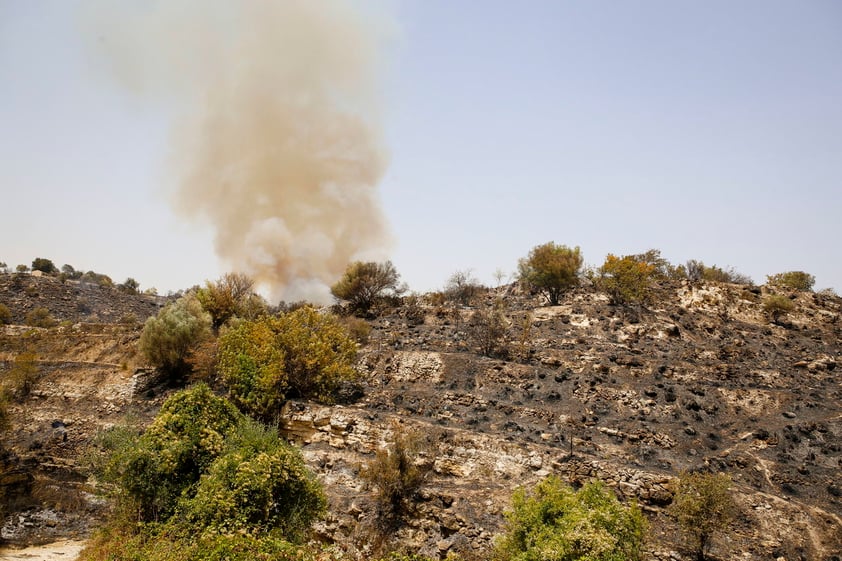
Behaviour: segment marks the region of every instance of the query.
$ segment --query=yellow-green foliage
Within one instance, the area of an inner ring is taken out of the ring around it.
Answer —
[[[583,261],[579,247],[571,248],[564,245],[556,245],[553,241],[534,247],[526,258],[521,259],[518,264],[520,280],[545,296],[551,305],[558,305],[560,297],[564,292],[577,285]]]
[[[11,323],[12,317],[11,311],[9,309],[5,304],[0,303],[0,325],[7,324]]]
[[[341,383],[355,379],[358,375],[353,366],[356,358],[356,344],[338,318],[332,314],[320,312],[309,305],[279,316],[259,318],[253,321],[244,321],[224,333],[220,338],[218,371],[221,379],[228,389],[231,399],[243,410],[263,418],[272,418],[287,397],[296,396],[311,398],[325,402],[332,402]]]
[[[637,259],[633,256],[627,256],[619,257],[609,254],[604,263],[598,270],[597,284],[600,289],[606,292],[614,304],[641,303],[648,299],[650,282],[657,269],[652,264]]]
[[[506,514],[507,531],[496,543],[495,558],[500,561],[634,561],[640,558],[647,525],[645,519],[636,504],[625,506],[619,502],[612,492],[598,482],[589,483],[578,491],[574,491],[555,476],[548,476],[531,491],[521,488],[514,492],[511,511]]]
[[[736,507],[730,491],[731,479],[727,474],[681,473],[670,511],[677,519],[680,527],[687,539],[688,546],[695,552],[697,559],[703,559],[713,536],[727,527],[735,515]]]
[[[192,348],[210,336],[211,332],[211,317],[203,308],[196,296],[189,294],[162,309],[156,317],[150,317],[146,322],[139,343],[140,350],[151,364],[173,374],[183,373],[186,369],[186,360]]]
[[[206,281],[206,286],[197,292],[197,296],[203,307],[211,316],[214,330],[217,330],[230,319],[234,316],[252,318],[262,314],[265,310],[265,304],[261,305],[261,298],[253,293],[254,281],[245,274],[237,273],[227,273],[215,282]]]
[[[308,552],[289,542],[301,540],[314,519],[325,511],[326,500],[320,486],[307,470],[299,453],[280,439],[276,429],[266,427],[248,419],[226,400],[215,395],[202,384],[170,396],[147,431],[138,437],[132,429],[111,431],[98,442],[113,452],[100,474],[118,485],[121,506],[120,515],[96,535],[80,560],[148,560],[177,561],[194,560],[309,559]]]
[[[795,305],[791,299],[783,295],[773,294],[765,298],[763,302],[763,309],[771,317],[773,321],[777,321],[781,317],[791,312],[795,309]]]
[[[803,291],[810,291],[815,283],[815,277],[803,271],[789,271],[773,275],[767,276],[767,280],[768,284],[780,287]]]
[[[403,291],[398,285],[400,276],[390,260],[383,263],[358,261],[350,264],[340,280],[331,287],[331,293],[337,300],[348,302],[352,311],[362,314],[368,314],[374,305],[387,294],[399,294]]]

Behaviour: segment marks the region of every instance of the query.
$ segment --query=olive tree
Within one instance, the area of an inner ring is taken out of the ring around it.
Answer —
[[[676,518],[682,531],[687,538],[688,546],[693,550],[698,561],[704,561],[714,535],[726,528],[734,517],[736,507],[730,492],[731,480],[727,474],[693,473],[683,473],[679,478],[677,487],[670,511]]]
[[[571,248],[564,245],[558,245],[553,242],[548,243],[534,247],[526,258],[521,259],[518,266],[520,280],[545,296],[551,305],[558,305],[561,295],[578,284],[583,261],[579,247]]]
[[[339,301],[347,302],[355,313],[368,314],[376,302],[388,294],[399,295],[405,290],[399,286],[400,276],[390,260],[382,263],[357,261],[349,265],[340,280],[331,287],[331,293]]]
[[[183,374],[187,368],[187,359],[191,350],[198,344],[210,336],[211,317],[203,308],[196,296],[191,293],[168,305],[154,317],[150,317],[145,324],[139,342],[140,350],[150,363],[173,375]]]

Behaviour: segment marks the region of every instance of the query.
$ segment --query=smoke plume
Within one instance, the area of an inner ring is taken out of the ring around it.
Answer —
[[[109,70],[125,87],[176,108],[172,139],[173,206],[180,216],[211,225],[215,236],[215,251],[228,268],[250,274],[276,298],[324,300],[329,298],[328,286],[339,278],[350,260],[381,258],[390,241],[379,204],[377,186],[386,166],[378,123],[377,76],[381,46],[389,27],[384,18],[374,22],[374,13],[360,14],[349,1],[337,0],[167,0],[119,3],[95,0],[87,5],[85,20],[95,26],[98,50],[106,52]]]

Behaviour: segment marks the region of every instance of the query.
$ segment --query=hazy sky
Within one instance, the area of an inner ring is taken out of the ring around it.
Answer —
[[[438,289],[456,269],[473,269],[479,279],[490,284],[496,268],[511,272],[532,246],[549,241],[581,247],[587,263],[599,266],[607,253],[637,253],[656,247],[673,263],[694,259],[735,269],[762,283],[768,273],[803,269],[817,276],[817,288],[842,288],[842,3],[835,1],[594,1],[466,2],[407,0],[386,6],[396,23],[392,38],[384,43],[380,90],[388,168],[378,190],[394,238],[393,261],[413,290]],[[212,232],[184,222],[174,214],[165,189],[173,107],[129,95],[93,65],[74,0],[0,0],[0,259],[13,267],[38,256],[111,275],[118,282],[130,276],[165,293],[217,277],[223,270],[214,253]]]

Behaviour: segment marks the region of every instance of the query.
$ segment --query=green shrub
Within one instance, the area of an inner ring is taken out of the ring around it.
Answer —
[[[4,304],[0,303],[0,325],[9,324],[12,320],[12,315],[10,309]]]
[[[390,260],[383,263],[357,261],[349,265],[341,279],[331,287],[331,294],[339,301],[347,302],[351,310],[355,313],[365,315],[370,313],[374,305],[389,295],[398,295],[405,291],[399,284],[400,276]]]
[[[226,449],[211,465],[197,486],[195,495],[183,501],[180,507],[187,525],[207,533],[221,534],[266,532],[278,530],[288,539],[300,539],[313,521],[325,511],[326,499],[320,487],[307,470],[299,452],[282,441],[276,431],[253,421],[241,421],[226,441]]]
[[[116,287],[121,291],[126,293],[135,295],[139,293],[140,283],[134,279],[130,277]]]
[[[578,285],[583,259],[579,247],[572,248],[562,245],[556,245],[553,241],[534,247],[526,258],[521,259],[518,266],[520,280],[546,297],[551,305],[558,305],[562,294],[566,291]]]
[[[25,324],[33,327],[48,328],[56,326],[58,322],[52,316],[49,310],[44,307],[37,307],[30,311],[25,316]]]
[[[287,397],[310,398],[329,403],[333,402],[341,385],[358,377],[354,364],[356,357],[356,345],[337,316],[329,313],[322,313],[308,305],[286,314],[243,322],[225,332],[220,338],[218,373],[228,388],[231,399],[245,411],[265,419],[272,418]]]
[[[765,298],[763,302],[763,310],[771,317],[772,321],[777,322],[784,316],[795,310],[795,305],[791,299],[783,295],[773,294]]]
[[[641,549],[646,531],[646,521],[636,504],[624,507],[611,492],[598,482],[589,483],[575,492],[555,476],[548,476],[530,492],[522,488],[514,492],[512,510],[506,514],[507,532],[496,541],[495,556],[498,561],[634,561],[641,558]]]
[[[51,260],[39,257],[33,260],[31,268],[32,271],[40,271],[48,275],[54,275],[59,273],[57,268]]]
[[[502,357],[506,355],[506,336],[509,322],[506,316],[504,304],[501,299],[496,299],[492,306],[484,306],[474,311],[466,327],[466,333],[467,337],[479,351],[481,355],[492,357],[498,356]]]
[[[421,432],[404,427],[397,423],[393,423],[391,428],[392,432],[392,440],[388,446],[377,450],[374,458],[361,468],[360,475],[366,483],[374,488],[381,518],[389,524],[394,523],[412,512],[415,501],[415,496],[433,465],[432,448]]]
[[[673,502],[670,506],[670,511],[677,519],[680,527],[687,539],[687,545],[695,553],[697,561],[704,561],[714,535],[725,529],[734,517],[736,506],[730,493],[731,478],[725,474],[692,473],[694,474],[682,473],[679,479]]]
[[[633,256],[618,257],[610,253],[606,258],[604,263],[598,270],[597,287],[607,293],[614,304],[644,303],[648,298],[650,286],[656,271],[655,265],[637,259]]]
[[[789,271],[773,275],[767,276],[767,280],[768,284],[779,287],[802,291],[811,291],[815,283],[815,277],[803,271]]]
[[[362,346],[366,345],[368,343],[370,334],[372,329],[370,324],[365,320],[351,316],[341,319],[350,337]]]
[[[715,265],[711,266],[707,266],[702,261],[690,260],[686,264],[685,269],[687,278],[692,281],[703,281],[750,285],[753,282],[751,278],[734,270],[733,268],[724,269]]]
[[[211,318],[203,309],[197,298],[193,294],[189,294],[168,305],[155,316],[146,320],[139,343],[139,349],[151,364],[173,375],[184,374],[187,370],[187,358],[191,349],[210,336]]]
[[[0,433],[1,433],[7,430],[11,427],[11,416],[9,410],[9,398],[8,393],[4,388],[0,387]],[[0,451],[1,453],[4,447],[0,444]]]

